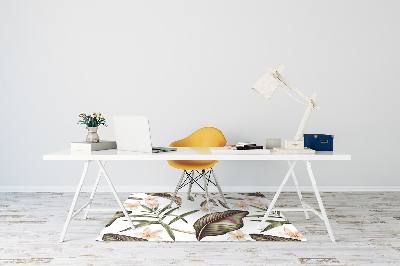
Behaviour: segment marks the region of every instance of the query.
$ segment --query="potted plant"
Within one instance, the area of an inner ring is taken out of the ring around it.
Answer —
[[[97,130],[99,125],[103,125],[107,127],[107,125],[104,117],[101,116],[101,113],[97,113],[93,112],[91,115],[87,115],[84,113],[79,114],[79,117],[81,117],[81,121],[80,119],[77,124],[82,124],[86,125],[86,129],[88,129],[88,134],[86,138],[87,143],[96,143],[100,141],[98,133],[97,135]]]

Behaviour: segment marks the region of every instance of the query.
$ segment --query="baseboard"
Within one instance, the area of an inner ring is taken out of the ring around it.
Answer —
[[[356,192],[363,191],[367,192],[380,191],[400,191],[400,186],[318,186],[319,190],[323,192]],[[0,188],[0,192],[75,192],[77,187],[68,186],[4,186]],[[116,190],[119,192],[171,192],[175,190],[175,186],[116,186]],[[254,192],[258,191],[265,192],[276,192],[279,186],[222,186],[222,190],[225,192]],[[99,186],[97,190],[99,192],[110,192],[110,188],[107,186]],[[308,192],[313,191],[312,186],[300,186],[301,191]],[[81,192],[92,192],[92,187],[88,186],[83,186]],[[295,186],[286,186],[283,191],[296,191]],[[209,186],[209,192],[217,192],[217,188],[213,186]],[[202,190],[198,187],[193,186],[192,192],[201,192]],[[185,192],[186,188],[184,188]]]

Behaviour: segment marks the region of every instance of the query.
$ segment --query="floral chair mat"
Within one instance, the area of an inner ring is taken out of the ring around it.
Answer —
[[[218,193],[210,193],[210,201],[211,214],[209,214],[207,203],[204,193],[192,193],[190,199],[187,199],[187,193],[178,193],[172,208],[168,208],[173,193],[134,193],[129,196],[124,205],[136,227],[135,231],[131,229],[124,214],[120,211],[115,214],[95,240],[100,241],[306,241],[305,237],[278,211],[271,214],[267,220],[268,226],[261,231],[256,229],[262,218],[267,208],[265,196],[259,192],[253,193],[224,193],[227,203],[226,205]]]

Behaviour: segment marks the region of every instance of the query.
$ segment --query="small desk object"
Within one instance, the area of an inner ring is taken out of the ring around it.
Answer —
[[[115,161],[140,161],[145,160],[149,161],[182,160],[219,160],[234,161],[238,160],[249,161],[287,161],[289,169],[277,191],[263,218],[258,230],[264,229],[266,225],[265,222],[269,214],[274,211],[304,211],[307,220],[309,219],[308,212],[313,212],[324,221],[329,235],[332,242],[336,242],[335,241],[318,189],[311,167],[311,161],[324,161],[351,160],[351,156],[343,153],[329,151],[317,152],[314,154],[276,154],[272,152],[269,154],[234,154],[224,153],[213,154],[211,149],[207,147],[195,148],[184,147],[178,148],[176,152],[160,153],[147,153],[112,150],[90,151],[78,151],[64,150],[42,156],[44,160],[63,160],[67,161],[76,160],[84,162],[84,168],[80,179],[61,235],[60,242],[63,242],[71,219],[82,211],[85,211],[83,218],[86,219],[89,211],[116,211],[108,209],[104,210],[90,208],[99,182],[102,175],[104,176],[108,183],[122,212],[123,212],[132,228],[135,228],[127,212],[119,198],[110,178],[105,169],[105,162],[110,160]],[[306,165],[310,180],[321,212],[317,211],[304,201],[300,190],[298,184],[294,169],[298,161],[304,161]],[[95,161],[100,168],[89,201],[75,212],[75,206],[88,170],[88,166],[91,161]],[[273,208],[289,177],[293,178],[295,184],[302,208]]]

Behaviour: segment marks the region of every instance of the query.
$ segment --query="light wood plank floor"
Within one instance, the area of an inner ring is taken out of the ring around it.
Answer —
[[[310,213],[311,220],[305,220],[303,213],[283,213],[307,238],[308,242],[248,242],[244,243],[224,242],[183,242],[169,243],[139,242],[99,242],[93,241],[114,213],[89,213],[89,220],[82,220],[82,214],[71,222],[64,244],[58,241],[74,193],[0,193],[0,265],[18,264],[35,265],[165,265],[173,264],[182,265],[371,265],[400,265],[400,192],[348,192],[344,193],[321,193],[326,207],[337,243],[330,242],[322,220]],[[111,193],[97,193],[94,205],[104,207],[117,207]],[[279,206],[292,207],[297,206],[298,199],[295,193],[285,192],[279,200]],[[310,192],[303,195],[311,205],[318,206],[314,197]],[[82,203],[88,199],[90,193],[84,193],[77,204]],[[120,199],[125,200],[129,193],[120,193]],[[266,193],[267,198],[272,199],[273,194]]]

